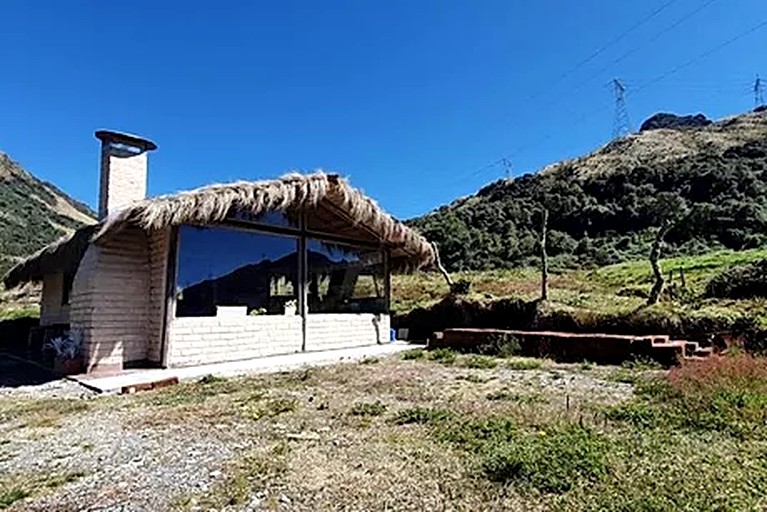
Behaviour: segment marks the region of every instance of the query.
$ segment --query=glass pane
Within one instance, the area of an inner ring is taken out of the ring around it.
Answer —
[[[179,251],[177,275],[177,316],[214,316],[224,314],[296,314],[296,307],[298,288],[298,240],[294,237],[257,233],[220,227],[206,227],[182,226],[179,231]]]
[[[386,313],[388,309],[385,298],[386,276],[385,278],[383,251],[310,239],[307,243],[308,253],[308,304],[310,313]]]

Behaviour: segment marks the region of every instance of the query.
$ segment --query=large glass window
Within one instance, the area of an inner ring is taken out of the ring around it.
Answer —
[[[308,304],[310,313],[387,313],[386,292],[386,277],[383,251],[376,249],[369,249],[348,245],[310,239],[307,242],[308,256]]]
[[[222,227],[206,227],[182,226],[179,230],[179,238],[176,297],[176,315],[180,317],[189,316],[215,316],[223,311],[253,315],[268,314],[295,314],[299,287],[298,278],[298,239],[294,237],[245,231]]]

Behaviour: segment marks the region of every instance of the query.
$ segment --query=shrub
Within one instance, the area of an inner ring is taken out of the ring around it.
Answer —
[[[371,403],[356,403],[351,409],[350,414],[357,416],[379,416],[383,414],[386,410],[387,406],[379,401]]]
[[[393,419],[394,423],[399,425],[412,424],[422,424],[433,423],[443,421],[452,417],[452,413],[446,410],[433,408],[416,407],[400,410]]]
[[[522,371],[538,369],[543,366],[543,360],[534,358],[515,358],[506,362],[506,367],[511,370]]]
[[[598,481],[607,473],[606,460],[607,442],[598,434],[591,430],[575,426],[569,426],[558,430],[517,436],[513,441],[495,444],[485,451],[482,460],[483,471],[492,479],[501,482],[519,482],[531,485],[542,492],[555,493],[563,493],[569,490],[582,480]]]
[[[439,362],[443,364],[450,365],[454,363],[457,357],[457,354],[454,350],[446,348],[440,348],[432,351],[428,354],[429,359]]]
[[[718,298],[741,299],[760,297],[767,297],[767,258],[753,263],[732,267],[715,276],[706,284],[705,296]]]
[[[521,348],[519,341],[516,337],[507,333],[496,335],[491,336],[487,343],[482,344],[477,347],[477,352],[482,355],[487,355],[505,358],[511,357],[519,353]]]
[[[418,349],[413,349],[405,351],[400,354],[400,358],[404,360],[413,360],[422,359],[425,354],[424,350],[420,348],[416,348]]]
[[[490,369],[494,368],[498,365],[498,361],[493,358],[488,356],[474,355],[469,356],[465,357],[460,360],[460,365],[468,368],[479,369]]]

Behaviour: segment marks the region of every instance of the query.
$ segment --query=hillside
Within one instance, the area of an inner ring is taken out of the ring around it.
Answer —
[[[0,153],[0,275],[21,258],[25,257],[68,232],[87,223],[94,222],[95,214],[85,205],[71,198],[52,184],[41,181],[23,169],[5,154]]]
[[[647,256],[655,228],[665,221],[673,226],[667,237],[669,255],[698,254],[709,250],[757,248],[767,244],[767,112],[732,117],[704,126],[649,130],[614,141],[586,156],[548,166],[537,173],[489,184],[474,195],[460,199],[410,222],[426,236],[438,243],[443,261],[451,271],[517,267],[533,264],[537,256],[537,241],[543,207],[550,211],[548,248],[554,268],[602,266]]]

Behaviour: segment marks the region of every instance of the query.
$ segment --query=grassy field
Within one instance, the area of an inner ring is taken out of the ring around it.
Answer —
[[[763,327],[767,327],[767,301],[760,299],[735,301],[703,298],[703,293],[707,281],[726,268],[767,258],[767,248],[743,251],[719,251],[698,256],[664,259],[661,264],[670,292],[659,305],[649,308],[645,313],[671,317],[686,316],[727,320],[742,316],[751,317]],[[651,268],[648,261],[635,261],[589,270],[575,270],[551,274],[548,310],[586,317],[592,315],[629,315],[644,309],[653,278]],[[540,277],[537,269],[518,269],[454,274],[454,279],[464,279],[472,284],[466,299],[484,302],[510,297],[535,301],[540,295]],[[428,307],[438,302],[448,294],[448,289],[441,275],[434,273],[420,273],[412,275],[394,277],[392,285],[393,308],[400,316],[418,307]],[[684,273],[684,287],[681,277]]]
[[[120,461],[156,456],[161,462],[159,469],[144,461],[119,477],[132,481],[135,473],[154,482],[171,472],[180,486],[194,475],[207,476],[204,484],[151,494],[153,510],[241,510],[257,501],[260,510],[621,510],[760,510],[767,506],[767,439],[763,426],[767,416],[767,368],[764,361],[739,356],[665,372],[639,361],[619,367],[597,367],[589,364],[561,365],[543,360],[458,355],[452,352],[415,350],[398,356],[269,376],[232,379],[209,378],[138,395],[80,400],[5,398],[0,403],[0,468],[26,456],[35,473],[5,471],[0,479],[0,507],[15,510],[69,510],[85,501],[105,505],[142,503],[143,485],[118,485],[114,471]],[[201,439],[212,446],[221,441],[238,449],[204,470],[188,458],[172,459],[171,453],[193,454],[189,447]],[[162,439],[157,453],[123,454],[105,432],[120,432],[120,439]],[[99,453],[97,464],[87,465]]]

